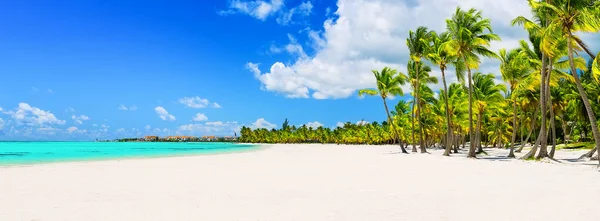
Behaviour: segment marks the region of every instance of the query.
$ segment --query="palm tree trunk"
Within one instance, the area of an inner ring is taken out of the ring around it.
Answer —
[[[514,148],[516,139],[517,131],[517,114],[516,97],[513,93],[512,95],[514,96],[513,101],[513,131],[510,149],[509,155],[506,157],[511,158],[515,158],[514,152]]]
[[[547,151],[547,143],[546,122],[547,110],[546,93],[546,68],[548,57],[544,54],[542,54],[542,63],[541,74],[540,81],[541,79],[540,88],[540,99],[541,113],[540,118],[541,116],[540,143],[540,147],[541,145],[540,151],[537,157],[538,159],[543,158],[548,156]]]
[[[594,60],[596,55],[592,53],[590,49],[581,41],[581,39],[574,38],[576,39],[574,39],[578,44],[591,58],[591,60]]]
[[[535,143],[530,151],[522,157],[519,159],[529,159],[534,157],[537,151],[539,142],[540,142],[541,134],[542,133],[540,133],[537,138]]]
[[[554,158],[554,156],[556,148],[556,133],[554,113],[550,88],[550,82],[551,76],[553,69],[553,63],[551,58],[550,60],[549,69],[547,79],[547,89],[546,87],[547,92],[547,96],[549,105],[550,117],[550,121],[552,136],[552,147],[550,153],[548,154],[550,158]]]
[[[586,93],[580,81],[578,74],[575,69],[573,54],[573,47],[571,43],[572,33],[569,32],[567,37],[568,47],[568,52],[569,62],[571,69],[571,73],[574,78],[577,88],[582,99],[585,107],[587,111],[588,117],[592,128],[592,132],[594,137],[595,143],[595,147],[597,150],[599,157],[600,155],[600,133],[598,130],[598,126],[596,122],[596,118],[594,113],[592,109]],[[599,162],[600,164],[600,159]]]
[[[415,61],[416,69],[415,71],[416,75],[416,85],[415,89],[416,103],[417,110],[416,108],[416,119],[418,122],[419,146],[419,150],[420,148],[422,153],[423,151],[423,145],[424,147],[423,140],[423,136],[422,129],[423,127],[420,116],[420,111],[421,107],[420,103],[420,82],[419,69],[420,63]],[[417,150],[413,151],[416,152],[416,151]]]
[[[566,145],[567,143],[567,128],[566,121],[564,115],[565,114],[561,114],[560,116],[561,122],[561,127],[563,131],[563,144]]]
[[[469,128],[469,138],[470,142],[468,156],[470,158],[476,158],[476,151],[474,143],[474,138],[473,133],[474,135],[473,126],[472,105],[472,76],[470,67],[469,67],[465,56],[463,56],[463,61],[464,61],[467,68],[468,78],[468,102],[469,100],[468,108]]]
[[[415,94],[413,97],[412,112],[411,110],[412,118],[412,152],[417,152],[416,146],[415,131],[415,114],[416,96],[416,91]]]
[[[528,142],[532,135],[534,130],[535,130],[535,115],[537,112],[537,105],[532,115],[530,131],[527,137],[523,143],[522,142],[521,146],[514,152],[519,153],[523,150],[524,147]]]
[[[383,102],[386,112],[388,119],[388,123],[391,124],[395,135],[395,139],[400,143],[400,146],[402,153],[408,153],[406,150],[399,141],[400,141],[398,133],[395,125],[391,118],[390,113],[388,109],[386,99],[382,97]]]
[[[452,133],[451,122],[449,106],[448,102],[448,91],[445,77],[445,73],[444,68],[441,68],[442,78],[444,90],[445,103],[446,111],[447,131],[445,146],[445,151],[442,156],[450,156],[451,148],[452,144],[451,141]]]
[[[481,143],[481,138],[482,116],[483,112],[482,111],[478,114],[477,115],[477,123],[476,128],[477,126],[476,133],[476,145],[477,149],[476,153],[483,153],[483,149]]]

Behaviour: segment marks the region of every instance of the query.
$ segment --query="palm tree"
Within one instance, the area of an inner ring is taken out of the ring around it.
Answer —
[[[506,93],[506,88],[504,84],[497,84],[494,82],[495,74],[483,74],[478,72],[473,76],[474,88],[474,95],[476,103],[477,117],[477,124],[475,140],[475,144],[479,148],[478,152],[482,152],[481,144],[481,134],[483,121],[482,119],[484,115],[486,110],[491,109],[502,109],[498,107],[504,102],[504,98],[501,92]]]
[[[579,38],[572,33],[578,32],[596,32],[600,31],[600,14],[597,7],[600,6],[600,2],[588,0],[554,0],[550,3],[528,0],[533,9],[540,9],[549,11],[552,15],[548,19],[548,23],[542,39],[541,47],[549,52],[557,40],[554,34],[559,33],[567,39],[568,45],[568,57],[571,68],[571,72],[580,95],[587,111],[588,119],[591,125],[596,147],[600,156],[600,132],[597,124],[597,120],[591,106],[586,92],[580,80],[574,63],[573,46]]]
[[[396,140],[400,143],[399,135],[390,115],[386,100],[390,96],[402,96],[403,94],[402,88],[400,86],[406,84],[406,76],[402,73],[390,68],[386,67],[380,72],[374,69],[372,72],[376,78],[377,89],[362,89],[358,91],[359,96],[368,95],[374,96],[376,95],[380,95],[383,101],[388,121],[392,126],[395,136]],[[403,153],[408,153],[404,147],[400,144],[401,149]]]
[[[468,11],[464,11],[458,6],[452,18],[446,21],[448,31],[452,37],[452,40],[448,42],[446,46],[450,54],[455,55],[461,58],[467,70],[468,78],[469,110],[469,136],[471,141],[468,156],[472,158],[476,157],[475,147],[473,141],[473,127],[472,110],[473,102],[472,95],[473,91],[471,70],[478,68],[480,62],[479,55],[487,57],[497,57],[496,54],[488,49],[491,41],[500,40],[499,36],[492,33],[491,23],[489,19],[483,19],[481,12],[473,8]]]
[[[514,49],[508,52],[504,49],[501,49],[499,53],[501,63],[500,68],[503,80],[510,85],[510,89],[511,95],[513,102],[513,117],[512,126],[513,130],[512,134],[510,150],[509,154],[507,157],[511,158],[515,158],[514,152],[514,148],[516,140],[517,130],[517,97],[515,92],[520,82],[527,78],[529,73],[529,67],[527,64],[527,59],[523,53],[518,49]]]
[[[412,29],[409,33],[409,38],[407,38],[406,43],[410,53],[410,57],[414,64],[415,70],[414,68],[416,78],[415,82],[421,82],[420,77],[421,58],[423,57],[427,48],[427,41],[431,34],[426,27],[421,26],[416,29],[413,33]],[[422,154],[428,151],[424,148],[422,127],[420,125],[419,134],[419,143]],[[418,94],[420,84],[416,83],[416,87],[413,88],[415,100],[419,100],[419,92]],[[416,119],[420,119],[420,109],[417,105],[416,114]],[[413,152],[416,152],[415,144],[413,143]],[[413,142],[414,142],[414,122],[413,124]],[[409,66],[410,69],[410,63]]]
[[[451,41],[451,37],[449,33],[444,32],[438,35],[434,33],[431,34],[431,42],[427,50],[426,58],[434,64],[439,67],[442,75],[443,87],[443,92],[445,108],[446,121],[447,133],[444,156],[449,156],[451,151],[452,131],[452,122],[449,105],[448,89],[446,81],[445,72],[450,64],[454,65],[457,69],[457,74],[460,79],[464,80],[464,74],[461,70],[464,66],[459,63],[458,57],[454,56],[447,52],[445,45],[446,43]]]
[[[427,66],[420,62],[409,60],[408,65],[408,80],[413,90],[413,113],[416,113],[416,117],[413,117],[413,123],[412,127],[415,128],[414,123],[415,119],[419,124],[419,129],[418,127],[419,135],[420,147],[421,153],[427,153],[423,140],[423,125],[421,121],[421,112],[422,108],[421,103],[421,87],[425,86],[430,83],[438,83],[437,78],[430,76],[431,71],[431,67]],[[416,148],[413,144],[413,152],[416,152]],[[414,140],[414,133],[413,135],[413,142]]]

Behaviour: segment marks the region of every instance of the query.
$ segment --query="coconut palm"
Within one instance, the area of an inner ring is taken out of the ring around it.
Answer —
[[[427,42],[429,39],[431,34],[426,27],[420,26],[414,31],[409,31],[409,36],[406,40],[406,44],[409,50],[410,54],[410,59],[414,64],[414,70],[416,78],[415,81],[417,82],[421,82],[420,78],[419,80],[421,69],[421,59],[425,54],[427,47]],[[419,141],[421,153],[427,152],[424,147],[423,138],[423,132],[421,128],[419,130]],[[413,88],[414,96],[416,100],[419,100],[419,95],[418,93],[420,84],[416,84],[416,87]],[[417,105],[416,114],[416,119],[420,119],[420,109]],[[416,152],[415,144],[413,143],[413,152]],[[414,142],[414,131],[413,133],[413,142]],[[413,126],[413,132],[414,130],[414,124]],[[410,63],[409,68],[410,70]]]
[[[468,76],[469,112],[469,132],[471,141],[468,156],[473,158],[476,157],[475,147],[473,141],[474,134],[473,127],[472,111],[473,101],[472,97],[473,89],[471,71],[473,69],[478,69],[480,61],[479,56],[492,57],[498,57],[495,53],[488,49],[491,41],[500,40],[499,36],[492,33],[491,20],[483,18],[481,12],[475,9],[471,9],[465,12],[458,6],[452,18],[446,21],[448,31],[453,39],[446,44],[449,53],[456,56],[460,57],[466,68]]]
[[[422,109],[420,99],[421,101],[421,87],[425,86],[431,83],[438,83],[437,78],[430,76],[431,71],[431,67],[425,65],[421,62],[416,62],[409,59],[408,66],[408,80],[413,91],[413,113],[417,115],[413,119],[413,132],[415,128],[414,124],[414,120],[420,123],[418,128],[419,134],[419,138],[421,154],[427,152],[425,146],[423,142],[423,135],[421,118],[420,114]],[[413,152],[416,152],[416,148],[413,144]],[[413,135],[413,141],[415,141],[414,136],[414,132]]]
[[[494,74],[483,74],[478,72],[473,75],[474,90],[475,106],[477,114],[477,124],[476,133],[474,141],[472,140],[477,146],[479,148],[479,152],[481,152],[481,134],[483,121],[482,119],[487,109],[501,109],[500,106],[504,102],[504,98],[502,92],[507,93],[506,86],[503,84],[496,84],[494,81],[495,77]]]
[[[515,158],[514,152],[514,148],[516,140],[517,130],[517,97],[515,93],[518,87],[520,82],[527,78],[529,74],[529,67],[527,63],[527,59],[524,54],[518,49],[514,49],[507,52],[504,48],[499,51],[500,62],[501,60],[500,70],[502,75],[502,79],[510,85],[510,90],[513,103],[513,117],[512,126],[513,130],[512,135],[509,155],[507,157],[511,158]]]
[[[452,120],[450,112],[448,95],[447,93],[448,89],[446,81],[445,71],[447,70],[449,65],[453,65],[457,68],[457,72],[458,78],[464,80],[464,73],[462,72],[463,64],[460,63],[457,56],[454,56],[447,52],[445,45],[446,44],[451,41],[451,36],[446,32],[439,34],[431,33],[431,42],[427,48],[427,52],[426,57],[431,62],[439,67],[442,75],[443,89],[442,93],[443,95],[443,100],[445,105],[445,109],[447,133],[444,156],[450,156],[452,137]]]
[[[568,45],[568,57],[571,68],[571,72],[579,93],[582,98],[591,125],[597,151],[600,156],[600,132],[598,128],[596,117],[589,102],[587,94],[579,78],[574,61],[574,50],[573,46],[579,38],[573,33],[578,32],[596,32],[600,31],[600,14],[598,10],[600,2],[588,0],[554,0],[550,3],[529,0],[530,5],[535,9],[546,10],[553,15],[548,17],[548,24],[543,36],[541,46],[543,50],[552,48],[556,43],[556,33],[560,34],[567,39]]]
[[[392,122],[386,99],[390,96],[402,96],[403,94],[402,88],[400,86],[405,84],[407,79],[404,74],[393,69],[386,67],[380,72],[374,69],[372,72],[376,78],[377,89],[362,89],[358,91],[359,96],[368,95],[374,96],[378,95],[382,98],[385,109],[387,116],[388,122]],[[396,139],[400,144],[400,140],[398,132],[394,124],[392,123],[391,124]],[[408,153],[404,147],[400,145],[402,153]]]

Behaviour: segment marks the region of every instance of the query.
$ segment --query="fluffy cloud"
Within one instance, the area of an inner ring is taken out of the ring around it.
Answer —
[[[199,122],[200,121],[207,121],[208,119],[209,118],[205,115],[201,113],[197,113],[193,118],[192,120],[195,121]]]
[[[83,120],[84,121],[91,119],[87,116],[85,115],[75,116],[77,115],[72,115],[72,117],[73,121],[77,124],[83,124]]]
[[[194,108],[203,108],[207,107],[210,103],[208,99],[201,98],[197,96],[195,97],[188,97],[180,98],[179,101],[182,104],[186,105],[187,107]]]
[[[178,127],[177,134],[188,135],[233,135],[238,132],[239,132],[240,128],[239,124],[236,122],[226,122],[217,121],[213,122],[209,122],[193,124],[182,125]]]
[[[220,11],[219,14],[224,15],[239,13],[246,14],[260,20],[266,20],[267,17],[279,11],[284,5],[283,0],[272,0],[267,2],[262,0],[250,1],[232,0],[229,6],[229,10]]]
[[[281,24],[282,25],[286,25],[293,21],[292,20],[293,16],[309,16],[312,11],[313,6],[311,2],[307,1],[302,3],[296,7],[295,7],[284,13],[276,19],[277,23]]]
[[[169,121],[173,121],[177,119],[173,116],[174,115],[169,114],[167,110],[161,106],[157,106],[155,109],[155,111],[162,120]]]
[[[261,128],[272,129],[276,127],[276,125],[271,123],[267,121],[263,118],[260,118],[255,121],[255,122],[251,124],[250,128],[254,129]]]
[[[222,108],[218,103],[214,102],[213,103],[212,107],[215,108]]]
[[[67,131],[70,133],[72,133],[78,130],[78,128],[74,126],[67,128]]]
[[[128,107],[122,104],[120,106],[119,104],[118,110],[129,111],[136,111],[137,109],[138,108],[134,105]]]
[[[307,127],[315,129],[319,127],[325,126],[323,124],[317,121],[313,121],[315,122],[310,122],[305,124]]]
[[[294,18],[302,18],[311,14],[313,7],[312,3],[309,1],[304,2],[288,10],[285,7],[284,0],[269,0],[271,1],[260,0],[248,1],[234,0],[230,2],[228,10],[222,10],[217,13],[221,15],[227,15],[239,13],[251,16],[264,22],[269,16],[277,16],[276,22],[281,25],[285,25],[292,24]]]
[[[445,20],[451,17],[457,6],[467,9],[473,7],[483,11],[483,16],[491,19],[494,30],[503,38],[503,42],[493,42],[491,48],[495,51],[501,48],[515,48],[519,39],[526,39],[526,32],[520,27],[511,27],[510,21],[518,15],[530,16],[530,12],[526,0],[507,0],[503,1],[487,0],[420,0],[408,1],[386,0],[338,0],[338,9],[334,12],[337,18],[329,18],[323,24],[323,30],[318,31],[312,30],[307,31],[314,54],[308,57],[292,55],[298,57],[290,64],[275,62],[264,74],[257,63],[250,62],[245,65],[262,84],[261,89],[278,93],[290,98],[303,98],[328,99],[345,98],[354,94],[357,89],[375,87],[375,82],[371,70],[388,66],[404,72],[409,56],[405,43],[409,30],[413,30],[420,26],[425,26],[438,32],[445,30]],[[497,72],[497,62],[485,60],[481,67],[482,70],[492,70]],[[457,81],[452,73],[448,73],[448,83]],[[294,47],[303,48],[296,42],[290,42]],[[434,71],[432,75],[440,77],[440,71]],[[439,84],[432,89],[440,89]],[[405,86],[405,92],[409,92],[409,88]]]
[[[48,111],[46,111],[36,107],[33,107],[26,103],[19,103],[17,110],[14,112],[10,112],[12,113],[12,117],[17,123],[22,124],[41,126],[53,124],[65,124],[65,121],[58,119],[55,115]]]
[[[346,124],[342,122],[341,122],[337,122],[336,125],[338,127],[342,127]]]

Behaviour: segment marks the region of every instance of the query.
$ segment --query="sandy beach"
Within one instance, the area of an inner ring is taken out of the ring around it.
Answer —
[[[573,163],[563,160],[563,164],[502,159],[493,156],[505,156],[505,150],[488,150],[490,156],[475,160],[459,155],[444,158],[439,150],[430,150],[431,154],[397,154],[398,146],[349,146],[316,144],[312,145],[268,145],[262,150],[230,154],[144,159],[131,159],[88,162],[73,162],[20,166],[0,167],[0,220],[61,220],[260,220],[541,220],[596,220],[600,203],[600,174],[594,162]],[[557,152],[557,159],[568,159],[583,152],[566,150]]]

